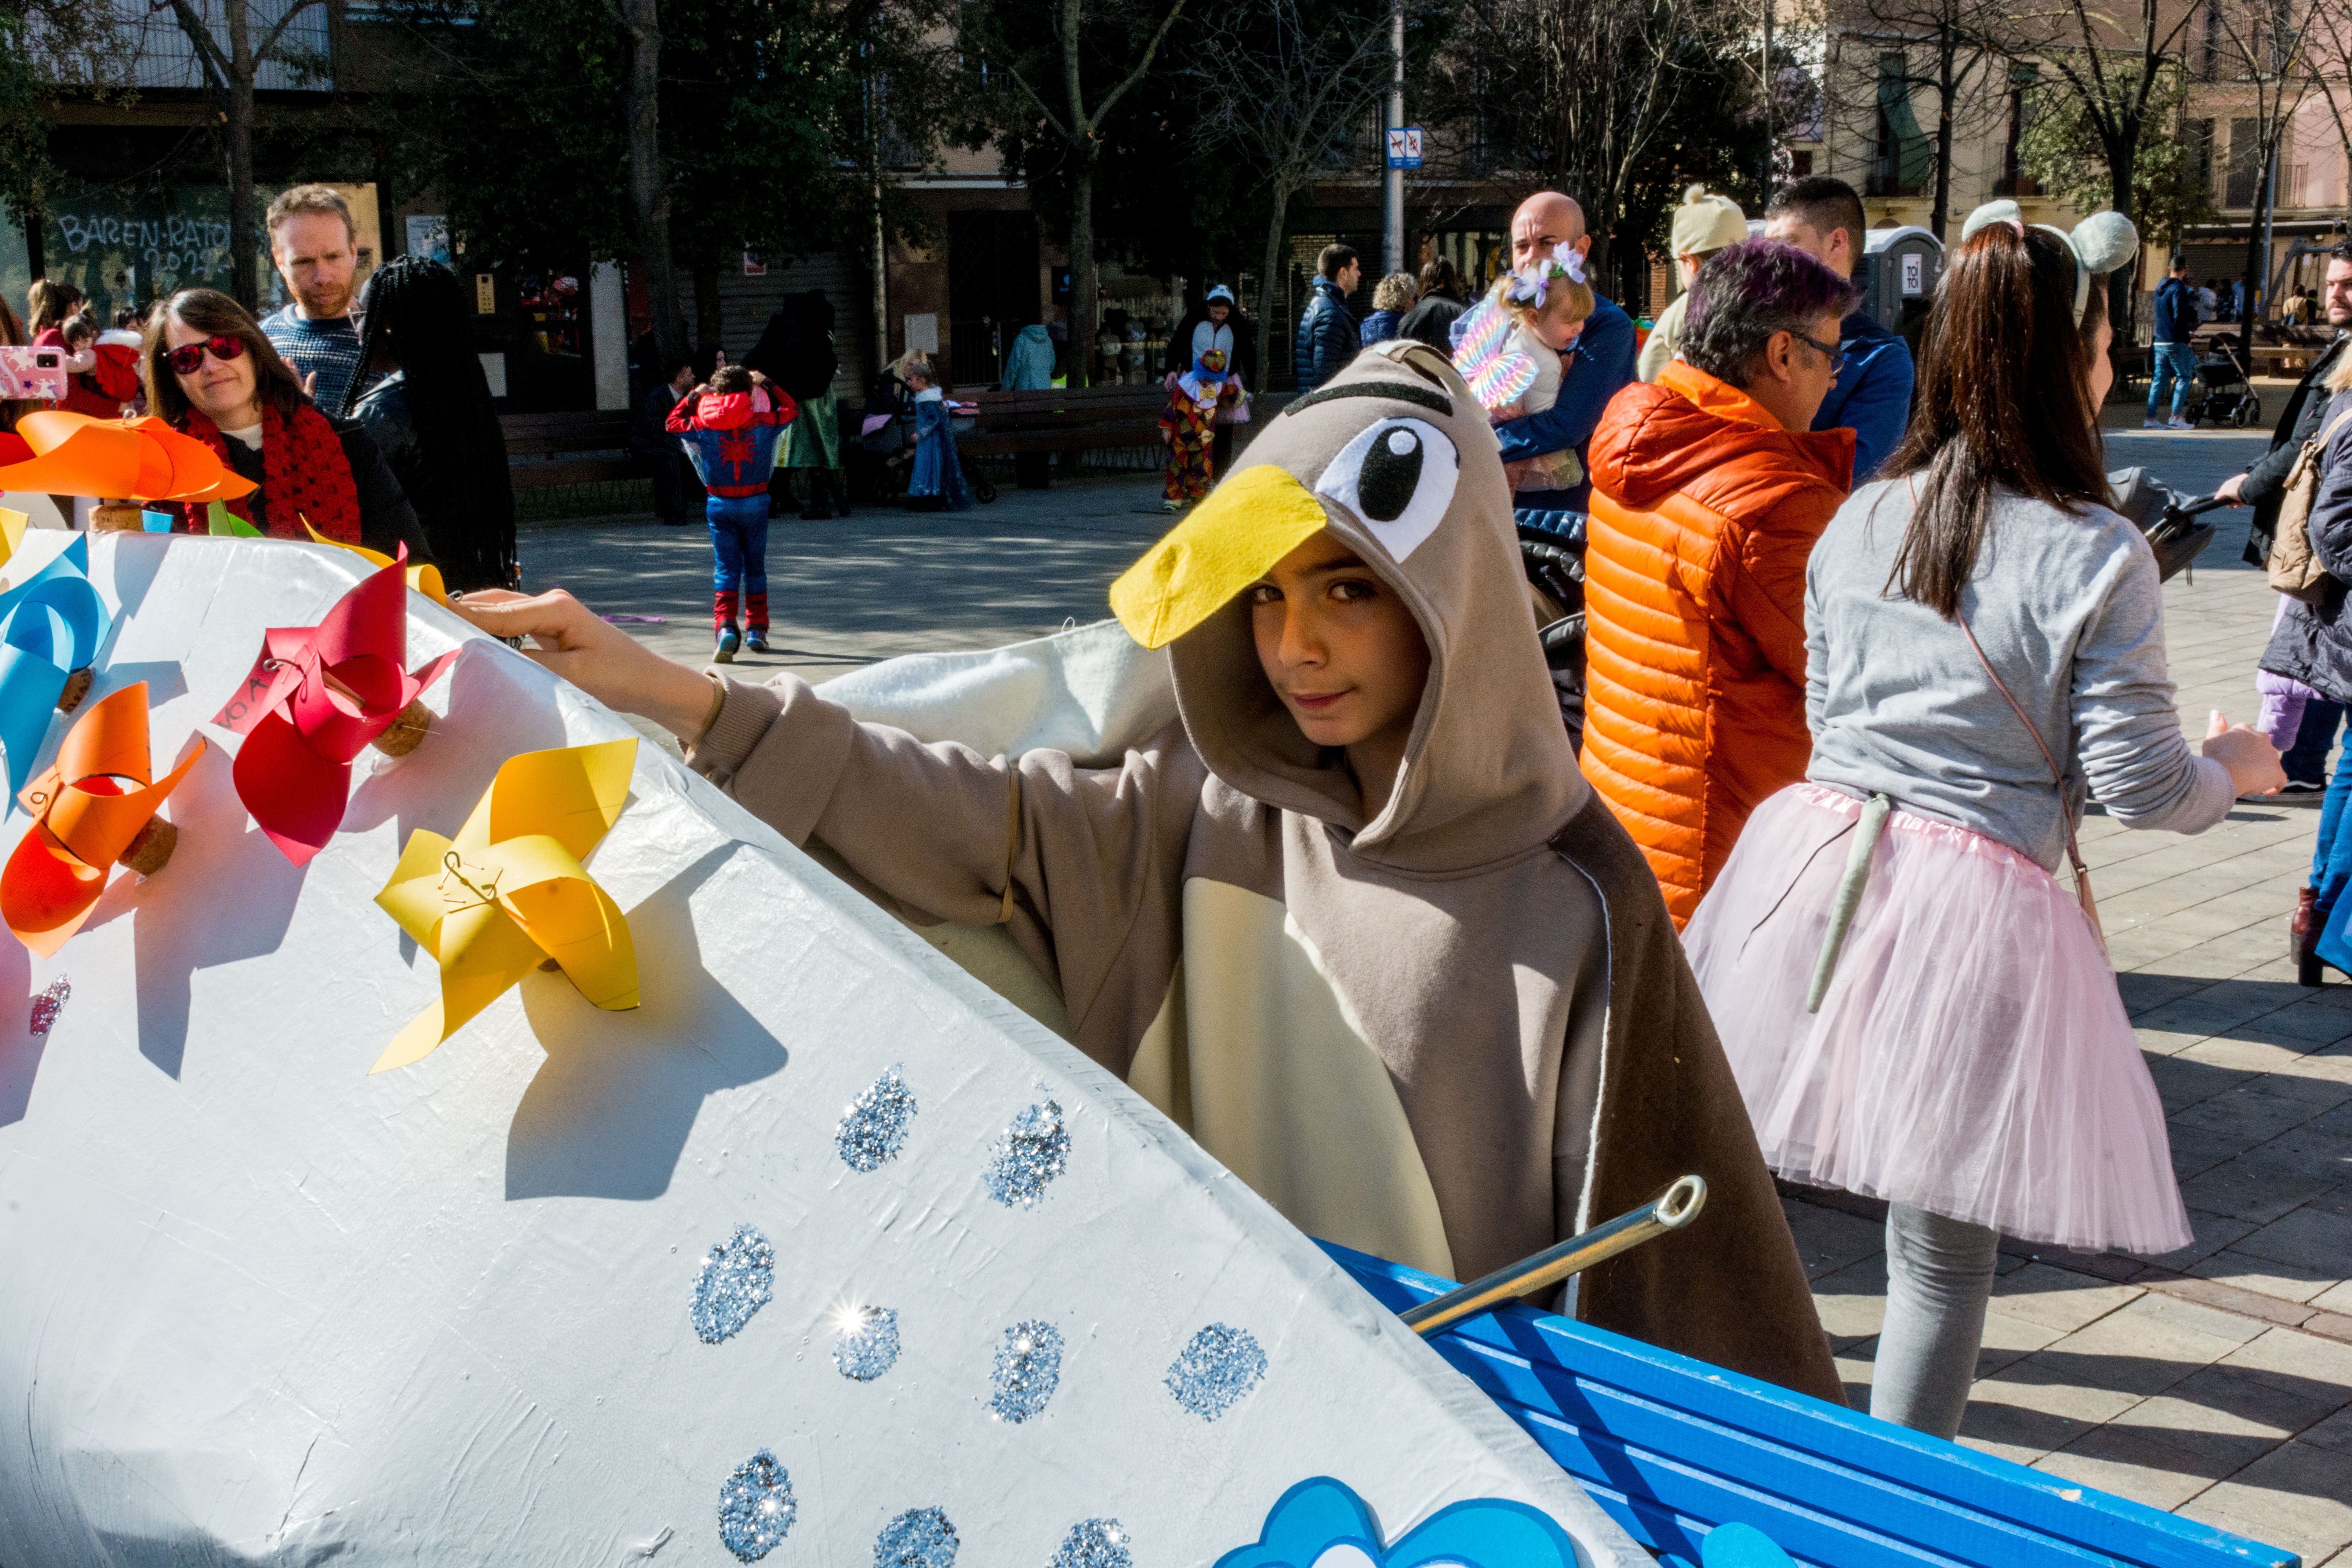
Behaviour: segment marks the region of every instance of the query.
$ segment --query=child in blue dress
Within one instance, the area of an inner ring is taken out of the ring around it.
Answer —
[[[739,648],[768,653],[769,612],[764,557],[768,521],[768,486],[778,458],[784,431],[798,412],[793,399],[759,373],[727,364],[680,398],[665,428],[678,438],[707,491],[706,515],[713,540],[715,662],[730,663]]]
[[[921,510],[964,510],[972,505],[973,498],[963,473],[952,431],[950,410],[927,359],[911,359],[903,369],[903,379],[912,394],[916,429],[916,450],[907,492],[911,508]]]

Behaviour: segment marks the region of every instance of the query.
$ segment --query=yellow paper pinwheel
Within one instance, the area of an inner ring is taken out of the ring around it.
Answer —
[[[372,1074],[404,1067],[422,1058],[543,961],[551,960],[597,1007],[621,1011],[639,1005],[638,977],[631,935],[622,911],[580,865],[618,818],[627,794],[637,742],[634,738],[593,745],[523,753],[504,763],[455,841],[422,830],[415,833],[377,902],[440,964],[441,999],[404,1027],[371,1068]]]
[[[446,607],[449,604],[443,577],[436,564],[428,563],[424,564],[404,564],[406,585]],[[362,546],[331,539],[319,532],[304,516],[301,521],[312,542],[354,553],[379,568],[394,565],[394,558]]]

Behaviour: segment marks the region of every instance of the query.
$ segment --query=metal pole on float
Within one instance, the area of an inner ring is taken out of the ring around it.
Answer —
[[[1384,135],[1383,227],[1383,273],[1394,273],[1404,269],[1404,220],[1403,203],[1404,170],[1390,144],[1393,136]],[[1391,0],[1391,27],[1392,59],[1392,77],[1384,116],[1386,132],[1393,133],[1404,129],[1405,32],[1403,0]]]
[[[1706,1203],[1706,1184],[1702,1177],[1691,1173],[1677,1180],[1654,1200],[1557,1245],[1401,1313],[1402,1321],[1426,1338],[1454,1322],[1543,1289],[1662,1235],[1683,1228],[1697,1216]]]

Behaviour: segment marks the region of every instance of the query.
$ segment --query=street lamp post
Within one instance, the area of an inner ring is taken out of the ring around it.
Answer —
[[[1385,167],[1383,180],[1383,272],[1395,273],[1404,268],[1404,222],[1403,201],[1404,172],[1398,158],[1391,156],[1390,136],[1383,134],[1381,150]],[[1405,33],[1403,0],[1391,0],[1391,31],[1392,72],[1384,117],[1386,132],[1400,132],[1404,126]]]

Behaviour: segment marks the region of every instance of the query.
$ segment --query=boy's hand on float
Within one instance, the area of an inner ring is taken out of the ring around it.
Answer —
[[[492,637],[530,638],[524,655],[613,708],[640,715],[665,726],[689,744],[699,740],[713,707],[713,685],[708,676],[654,652],[603,619],[563,590],[530,596],[499,588],[452,596],[451,607],[465,620]]]
[[[2221,763],[2229,772],[2236,796],[2275,795],[2286,782],[2280,761],[2280,753],[2267,737],[2248,726],[2231,726],[2219,710],[2212,710],[2201,754]]]

